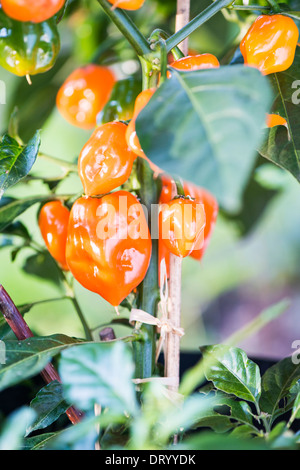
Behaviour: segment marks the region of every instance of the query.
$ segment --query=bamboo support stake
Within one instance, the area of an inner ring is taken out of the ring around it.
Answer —
[[[181,325],[181,281],[182,259],[170,253],[170,269],[169,292],[169,296],[168,317],[174,326],[179,328]],[[167,334],[165,350],[165,376],[169,378],[176,378],[177,382],[176,385],[168,386],[170,390],[177,392],[179,387],[180,365],[180,336],[171,333]],[[186,25],[189,21],[190,15],[190,0],[177,0],[176,32]],[[188,55],[188,38],[180,46],[184,55]],[[175,181],[172,186],[172,199],[177,195],[177,189]]]
[[[183,28],[185,25],[189,23],[190,17],[190,0],[177,0],[177,5],[176,26],[176,32]],[[185,56],[188,55],[188,39],[187,37],[180,45],[179,43],[179,47],[182,51]]]

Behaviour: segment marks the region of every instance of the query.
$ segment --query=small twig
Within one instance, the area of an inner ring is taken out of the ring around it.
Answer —
[[[24,340],[30,338],[34,336],[32,332],[12,300],[2,285],[0,285],[0,311],[3,315],[5,319],[16,336],[18,340]],[[50,363],[42,370],[41,375],[46,383],[48,384],[55,380],[61,382],[60,378],[57,372],[51,363]],[[71,407],[65,412],[73,425],[80,421],[82,417],[82,413],[74,408],[75,407]]]

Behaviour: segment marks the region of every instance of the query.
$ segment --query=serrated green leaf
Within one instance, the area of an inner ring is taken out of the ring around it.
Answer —
[[[5,389],[39,373],[50,361],[52,357],[71,345],[78,344],[79,340],[63,335],[53,335],[46,337],[39,337],[29,338],[23,341],[13,340],[5,341],[6,353],[6,364],[0,364],[0,391]]]
[[[156,92],[146,107],[142,110],[137,119],[136,128],[141,145],[146,155],[156,164],[168,173],[179,175],[184,179],[191,181],[210,190],[217,198],[222,206],[230,211],[238,211],[242,193],[254,164],[256,155],[255,147],[261,140],[261,129],[265,121],[265,115],[271,103],[271,91],[267,79],[253,68],[236,65],[214,69],[180,73],[173,70],[172,77],[164,82]]]
[[[216,388],[227,393],[231,393],[240,398],[257,404],[261,391],[261,380],[259,368],[253,361],[249,360],[245,352],[238,348],[221,345],[214,345],[201,348],[204,359],[209,361],[209,364],[205,371],[206,380],[212,381]]]
[[[10,187],[14,185],[29,173],[37,157],[41,141],[39,132],[36,132],[33,138],[28,143],[26,146],[21,145],[12,137],[7,134],[3,136],[0,146],[0,194]]]
[[[59,418],[70,406],[64,399],[62,385],[57,381],[52,381],[51,383],[41,389],[33,400],[31,401],[30,406],[36,413],[36,418],[26,430],[26,436],[27,436],[34,431],[45,428],[49,426]]]
[[[135,390],[132,381],[134,370],[134,365],[131,351],[124,343],[118,342],[113,343],[102,343],[88,344],[75,347],[63,352],[60,359],[59,371],[64,387],[66,397],[70,403],[74,403],[82,410],[92,410],[95,404],[100,404],[101,406],[108,407],[116,412],[122,412],[125,410],[130,413],[136,412],[136,405]]]
[[[267,413],[271,416],[271,422],[274,420],[280,410],[279,405],[281,400],[290,394],[290,390],[297,382],[300,378],[300,364],[294,364],[291,357],[289,357],[284,359],[268,369],[262,377],[262,392],[260,400],[260,406],[261,410]]]

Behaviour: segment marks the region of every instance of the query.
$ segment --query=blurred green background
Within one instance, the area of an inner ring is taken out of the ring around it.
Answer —
[[[240,345],[250,356],[278,359],[291,353],[292,342],[300,337],[299,325],[300,241],[300,187],[292,176],[258,157],[257,164],[245,193],[244,204],[240,214],[233,215],[220,213],[212,241],[201,264],[189,258],[183,261],[182,307],[182,324],[186,333],[182,340],[182,350],[197,350],[200,345],[219,342],[256,316],[265,307],[286,297],[291,299],[291,306],[286,313]],[[0,125],[2,132],[7,131],[9,116],[16,105],[19,109],[20,133],[25,140],[31,137],[37,128],[42,128],[42,152],[74,163],[90,133],[71,126],[60,116],[55,107],[55,98],[58,87],[74,68],[88,62],[99,53],[99,44],[104,45],[104,52],[98,58],[98,63],[110,64],[119,79],[139,70],[134,53],[102,12],[96,0],[70,2],[66,17],[59,25],[63,47],[56,65],[49,73],[31,78],[33,83],[30,87],[24,78],[19,78],[0,69],[0,79],[6,83],[6,105],[0,105]],[[55,263],[40,258],[40,275],[27,272],[33,270],[28,258],[35,254],[31,248],[20,250],[13,263],[10,247],[0,249],[0,280],[17,305],[55,298],[65,295],[56,281]],[[220,13],[191,36],[190,47],[200,53],[212,52],[225,64],[232,55],[251,18],[240,29],[242,16],[231,15],[231,22]],[[36,305],[26,315],[26,320],[36,334],[47,335],[58,332],[81,337],[84,333],[70,300],[63,300]],[[171,33],[174,27],[175,0],[147,0],[143,9],[131,15],[146,36],[155,28],[162,27]],[[97,295],[89,292],[75,282],[76,295],[89,324],[94,328],[115,318],[114,309]],[[19,184],[5,194],[15,197],[46,194],[49,188],[39,180]],[[36,219],[38,207],[34,206],[20,217],[39,244],[43,245]],[[33,175],[59,176],[60,167],[39,160],[31,171]],[[59,194],[80,192],[82,188],[77,176],[70,176],[56,189]],[[194,0],[191,7],[193,16],[210,2]],[[129,331],[119,325],[116,329],[117,335],[124,335]],[[114,41],[115,47],[105,48],[107,37]],[[120,312],[126,316],[126,309]]]

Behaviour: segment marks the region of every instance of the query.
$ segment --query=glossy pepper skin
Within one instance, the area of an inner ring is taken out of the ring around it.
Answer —
[[[267,117],[266,124],[268,128],[271,128],[280,125],[287,126],[287,122],[286,119],[277,114],[268,114]]]
[[[126,124],[119,122],[113,122],[102,125],[96,128],[92,135],[81,151],[78,162],[78,170],[84,189],[85,194],[89,196],[94,196],[104,194],[109,192],[123,184],[129,178],[136,155],[128,147],[125,137],[127,127]]]
[[[119,8],[132,11],[137,10],[142,7],[143,3],[144,5],[145,0],[108,0],[115,8]]]
[[[205,214],[203,205],[189,198],[180,197],[174,199],[168,203],[164,203],[159,214],[159,224],[160,238],[169,251],[175,255],[182,258],[188,256],[194,249],[202,247],[204,234],[203,232],[205,225]]]
[[[102,111],[98,114],[97,118],[97,122],[99,125],[114,121],[116,120],[121,121],[126,121],[131,120],[133,116],[135,100],[140,92],[141,84],[140,86],[140,81],[132,77],[118,81],[115,85],[113,89],[109,100],[104,107]]]
[[[216,222],[219,210],[217,201],[213,195],[209,191],[185,181],[184,186],[184,190],[186,195],[190,195],[192,197],[198,202],[203,204],[206,216],[206,224],[204,230],[204,242],[202,247],[198,249],[194,249],[189,256],[199,261],[202,259],[205,252],[209,244]]]
[[[0,66],[17,76],[34,75],[45,72],[51,69],[55,62],[60,49],[60,39],[55,20],[53,19],[37,24],[16,21],[10,18],[0,9]]]
[[[133,116],[130,122],[127,127],[126,134],[126,140],[129,147],[136,155],[140,157],[145,159],[149,164],[151,169],[152,169],[156,175],[164,172],[148,158],[141,147],[136,131],[135,123],[137,118],[139,114],[149,102],[156,90],[155,87],[147,90],[143,90],[137,97],[135,103]]]
[[[127,295],[143,281],[149,266],[152,248],[151,238],[142,206],[134,195],[125,191],[117,191],[99,198],[82,197],[76,201],[72,208],[69,223],[66,253],[68,266],[77,281],[90,291],[97,293],[114,306],[118,306]]]
[[[191,252],[190,256],[199,261],[201,260],[209,244],[216,222],[218,214],[218,203],[214,196],[208,191],[189,182],[184,182],[183,187],[186,196],[193,198],[198,202],[203,204],[206,218],[206,223],[204,229],[204,242],[202,248],[195,249]],[[160,199],[160,204],[168,202],[171,200],[172,190],[172,179],[168,176],[161,176],[163,184]],[[164,257],[166,261],[167,268],[167,272],[169,272],[169,258],[168,253],[162,245],[163,245],[161,238],[159,241],[159,252],[160,260]]]
[[[188,56],[181,58],[171,63],[170,66],[178,70],[187,71],[192,71],[211,68],[217,68],[221,65],[218,60],[214,55],[207,53],[201,54]]]
[[[16,20],[23,22],[28,22],[39,23],[47,20],[52,17],[64,6],[65,0],[1,0],[1,4],[3,9],[7,15]]]
[[[68,209],[59,201],[52,201],[47,203],[41,208],[38,221],[41,234],[45,242],[47,248],[52,257],[55,259],[64,270],[69,270],[66,261],[66,247],[68,228],[70,213]]]
[[[115,77],[109,68],[102,66],[91,64],[84,67],[79,68],[73,71],[63,84],[59,90],[56,101],[57,107],[62,116],[70,123],[84,129],[91,129],[96,126],[97,115],[102,109],[108,100],[115,82]]]
[[[127,128],[126,135],[126,139],[129,146],[132,150],[134,152],[139,156],[143,158],[145,157],[145,153],[142,149],[137,135],[135,126],[136,120],[139,114],[145,107],[149,102],[156,90],[154,87],[150,89],[144,90],[137,96],[135,103],[133,117],[129,124]]]
[[[299,31],[294,21],[290,17],[283,15],[277,14],[275,15],[263,15],[258,17],[252,25],[243,39],[240,45],[241,52],[244,58],[245,64],[251,66],[258,68],[262,74],[266,75],[286,70],[293,64],[297,44],[299,36]]]

